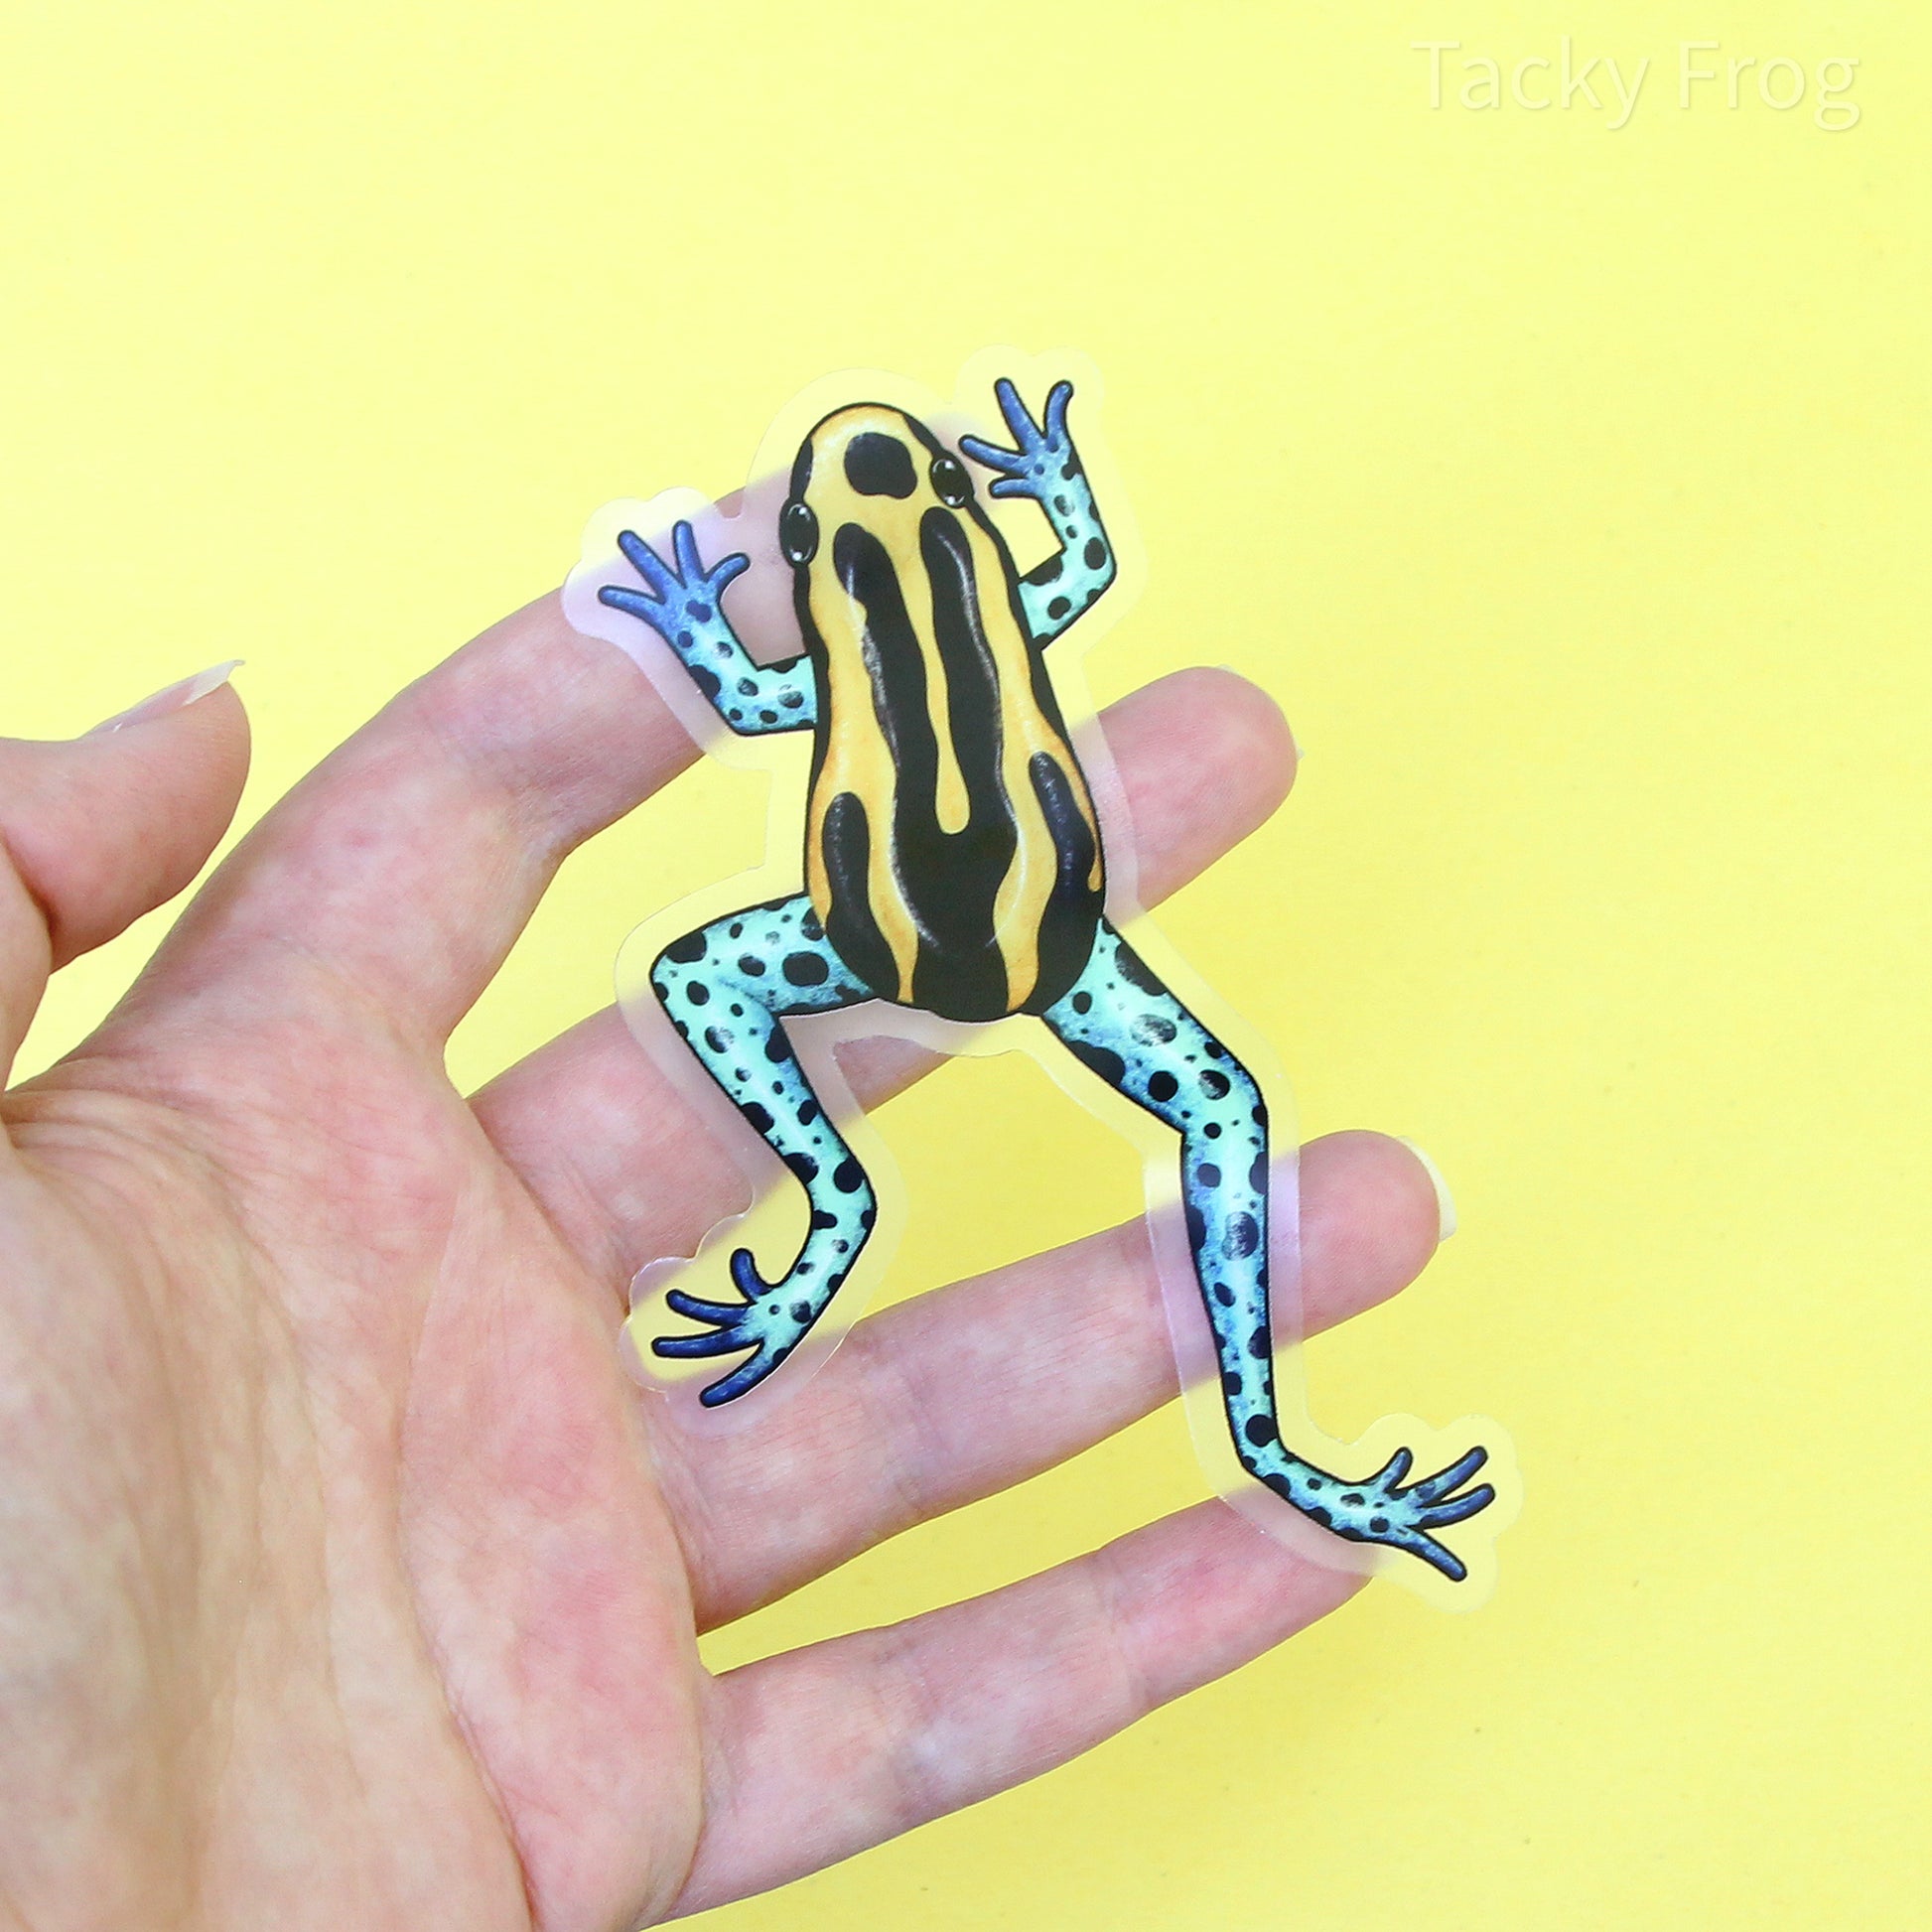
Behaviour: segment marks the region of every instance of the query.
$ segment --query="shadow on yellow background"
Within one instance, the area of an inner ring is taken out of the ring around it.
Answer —
[[[591,507],[675,483],[727,489],[776,405],[826,369],[875,364],[940,385],[983,344],[1079,345],[1107,374],[1109,434],[1147,546],[1148,593],[1086,667],[1103,700],[1185,661],[1230,662],[1280,697],[1310,758],[1290,808],[1162,919],[1199,971],[1277,1043],[1310,1133],[1369,1124],[1417,1136],[1449,1175],[1463,1229],[1413,1292],[1309,1349],[1315,1419],[1343,1437],[1390,1408],[1506,1420],[1529,1495],[1486,1611],[1445,1619],[1384,1585],[1292,1646],[1051,1777],[715,1922],[736,1927],[1909,1927],[1927,1922],[1926,1520],[1928,918],[1927,230],[1932,34],[1904,7],[1698,9],[923,6],[367,6],[310,10],[70,6],[14,19],[3,123],[6,730],[63,736],[208,662],[239,655],[258,748],[244,821],[404,680],[568,569]],[[886,1114],[916,1207],[892,1296],[1136,1212],[1135,1155],[1013,1059],[959,1064]],[[605,1000],[622,935],[642,914],[760,857],[764,797],[743,774],[703,768],[577,857],[453,1053],[470,1084]],[[907,1537],[710,1645],[716,1664],[992,1587],[1201,1493],[1176,1411],[1051,1476]],[[157,935],[154,919],[57,984],[22,1070],[77,1038]],[[1850,59],[1857,125],[1820,126],[1820,65]]]

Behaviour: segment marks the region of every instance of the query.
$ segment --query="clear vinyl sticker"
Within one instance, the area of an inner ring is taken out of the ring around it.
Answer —
[[[1265,1044],[1186,968],[1138,903],[1128,813],[1079,660],[1137,594],[1145,567],[1098,425],[1099,377],[1084,357],[998,349],[973,358],[950,401],[875,370],[829,376],[793,400],[765,434],[745,490],[718,504],[689,489],[608,504],[593,517],[564,596],[568,621],[630,654],[706,753],[770,773],[771,811],[765,864],[646,919],[620,954],[618,992],[628,1023],[742,1169],[752,1207],[713,1228],[695,1255],[654,1261],[633,1282],[625,1350],[639,1377],[716,1428],[749,1427],[831,1353],[882,1278],[908,1209],[894,1162],[842,1076],[839,1048],[881,1035],[943,1054],[1021,1051],[1142,1151],[1150,1231],[1192,1437],[1215,1489],[1260,1526],[1324,1565],[1386,1573],[1443,1604],[1470,1606],[1493,1585],[1495,1540],[1521,1494],[1507,1439],[1483,1417],[1433,1430],[1409,1416],[1387,1416],[1351,1445],[1325,1439],[1309,1419],[1301,1375],[1296,1139],[1286,1083]]]

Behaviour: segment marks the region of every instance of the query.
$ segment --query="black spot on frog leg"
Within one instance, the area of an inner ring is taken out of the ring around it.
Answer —
[[[1125,1082],[1127,1070],[1125,1062],[1120,1054],[1107,1047],[1087,1042],[1069,1035],[1064,1041],[1071,1052],[1112,1088],[1120,1090]]]
[[[1169,991],[1164,984],[1124,939],[1118,943],[1116,955],[1116,970],[1123,981],[1148,995],[1167,996]]]
[[[1261,1237],[1259,1226],[1255,1216],[1245,1211],[1237,1211],[1228,1217],[1224,1237],[1224,1254],[1229,1259],[1244,1259],[1254,1254],[1259,1246]]]

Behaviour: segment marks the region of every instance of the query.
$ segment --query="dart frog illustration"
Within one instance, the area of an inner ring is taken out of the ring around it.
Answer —
[[[1465,1566],[1431,1533],[1472,1517],[1493,1501],[1481,1448],[1412,1483],[1407,1449],[1366,1481],[1344,1481],[1290,1451],[1279,1429],[1269,1309],[1268,1113],[1250,1072],[1176,999],[1104,916],[1105,857],[1098,817],[1048,675],[1045,651],[1114,582],[1115,558],[1066,421],[1073,385],[1055,383],[1036,422],[1009,379],[994,391],[1014,446],[964,436],[959,451],[991,475],[991,496],[1032,498],[1051,523],[1058,552],[1022,575],[960,458],[897,407],[860,402],[823,416],[798,447],[777,528],[805,651],[782,664],[755,663],[724,613],[724,592],[750,564],[741,553],[704,566],[689,522],[675,525],[668,559],[627,529],[618,543],[642,585],[601,584],[600,601],[655,629],[734,733],[813,732],[802,891],[720,917],[663,947],[649,975],[658,1001],[701,1064],[797,1177],[810,1201],[809,1229],[790,1266],[768,1281],[743,1247],[730,1260],[741,1302],[715,1303],[672,1289],[667,1305],[701,1331],[655,1339],[661,1357],[744,1356],[700,1395],[707,1406],[736,1401],[780,1366],[822,1315],[870,1238],[878,1211],[872,1182],[814,1094],[784,1030],[786,1021],[879,999],[965,1023],[1035,1015],[1088,1069],[1176,1133],[1188,1246],[1218,1357],[1226,1422],[1242,1467],[1305,1515],[1344,1539],[1405,1550],[1458,1582]]]

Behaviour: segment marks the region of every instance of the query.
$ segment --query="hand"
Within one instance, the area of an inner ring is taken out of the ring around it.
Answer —
[[[401,695],[274,808],[204,887],[122,1005],[73,1055],[6,1095],[0,1141],[0,1925],[580,1930],[687,1913],[785,1880],[1033,1775],[1277,1642],[1345,1599],[1356,1580],[1299,1560],[1214,1500],[994,1594],[710,1678],[694,1640],[904,1528],[1056,1463],[1171,1398],[1174,1381],[1146,1234],[1136,1222],[874,1315],[764,1430],[687,1434],[624,1378],[616,1345],[627,1278],[646,1259],[683,1251],[734,1202],[735,1173],[612,1011],[579,1025],[468,1100],[446,1078],[444,1040],[496,970],[565,853],[667,781],[695,753],[644,677],[615,649],[569,632],[552,598],[511,618]],[[236,805],[247,752],[242,705],[229,689],[72,744],[0,744],[0,1064],[10,1064],[49,973],[173,895],[201,868]],[[1171,892],[1274,809],[1291,773],[1287,734],[1269,701],[1228,673],[1187,671],[1126,699],[1108,716],[1150,895]],[[1396,1291],[1434,1249],[1438,1207],[1422,1167],[1394,1141],[1348,1134],[1307,1150],[1303,1233],[1310,1324],[1329,1323]],[[852,1073],[875,1102],[926,1064],[877,1042]],[[1046,1306],[1081,1309],[1079,1354],[1032,1348]]]

